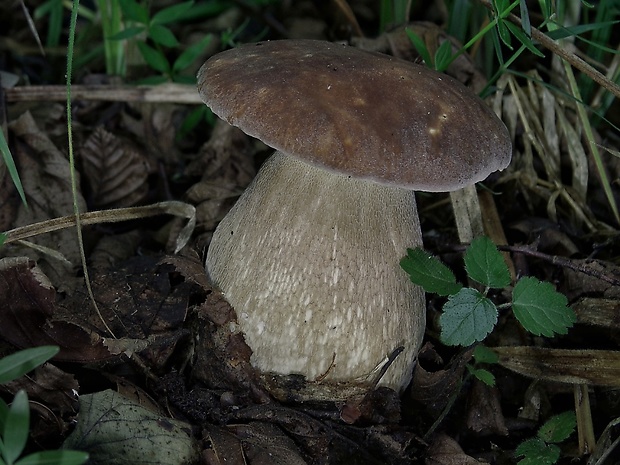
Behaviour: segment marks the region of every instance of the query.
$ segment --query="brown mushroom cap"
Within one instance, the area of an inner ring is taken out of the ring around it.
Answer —
[[[454,79],[421,66],[382,54],[367,52],[348,46],[314,40],[279,40],[246,45],[217,54],[205,63],[198,73],[198,87],[202,99],[218,116],[278,150],[331,170],[384,184],[425,191],[450,191],[483,180],[492,172],[506,168],[511,159],[511,142],[505,126],[477,96]]]

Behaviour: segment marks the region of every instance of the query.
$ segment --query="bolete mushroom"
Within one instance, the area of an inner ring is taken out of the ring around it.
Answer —
[[[395,349],[403,348],[377,383],[400,391],[408,384],[425,329],[425,301],[422,289],[412,284],[398,265],[407,248],[423,244],[413,190],[451,191],[484,179],[492,172],[505,168],[511,159],[511,143],[505,126],[477,96],[450,77],[396,58],[328,42],[305,40],[279,40],[246,45],[214,55],[202,66],[197,77],[200,96],[216,115],[277,150],[216,229],[208,251],[206,267],[210,277],[237,311],[238,322],[253,353],[250,363],[263,373],[300,374],[312,381],[373,385]]]

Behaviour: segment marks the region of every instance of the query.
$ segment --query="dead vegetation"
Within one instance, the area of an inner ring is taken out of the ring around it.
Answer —
[[[6,74],[1,74],[0,115],[29,205],[23,205],[4,165],[0,169],[0,230],[9,231],[0,258],[0,356],[24,348],[48,344],[60,346],[58,357],[18,381],[0,386],[7,400],[24,388],[32,401],[31,450],[59,448],[71,433],[70,448],[90,450],[94,463],[127,463],[128,457],[101,428],[107,421],[83,422],[85,417],[105,418],[119,424],[144,423],[126,430],[122,447],[139,451],[131,463],[137,463],[152,446],[139,439],[162,434],[176,445],[159,444],[153,463],[258,464],[436,464],[515,463],[514,450],[522,440],[532,437],[547,417],[575,409],[579,431],[562,445],[562,463],[617,463],[620,372],[618,353],[620,283],[618,218],[608,199],[618,199],[620,171],[617,103],[611,106],[605,121],[587,130],[571,90],[566,66],[549,50],[544,60],[529,56],[519,61],[494,84],[486,100],[508,127],[514,148],[512,165],[477,188],[482,229],[504,250],[514,276],[531,275],[550,282],[567,297],[579,320],[566,336],[549,339],[526,334],[509,312],[502,312],[497,329],[484,344],[498,349],[499,364],[491,367],[497,381],[493,388],[468,375],[472,350],[443,347],[438,337],[439,299],[429,298],[426,336],[411,386],[400,397],[386,387],[351,397],[345,402],[293,402],[308,385],[293,375],[276,384],[254,372],[235,312],[210,284],[203,265],[212,231],[254,176],[270,149],[220,121],[185,130],[184,123],[200,101],[191,84],[132,87],[135,77],[153,72],[143,63],[132,67],[124,83],[97,74],[104,66],[96,60],[76,71],[73,102],[73,141],[80,191],[71,192],[65,107],[61,104],[64,52],[53,48],[42,57],[16,2],[0,6],[0,18],[12,16],[16,21],[0,20],[0,71],[18,77],[17,86],[6,86]],[[207,21],[179,23],[174,29],[181,42],[188,45],[210,32],[215,37],[189,75],[212,53],[228,48],[224,35],[243,26],[235,41],[253,41],[260,32],[273,39],[291,37],[349,40],[357,46],[419,62],[417,53],[401,30],[377,35],[379,16],[374,2],[334,1],[321,10],[311,2],[280,2],[253,7],[237,1]],[[461,242],[448,194],[418,195],[425,246],[457,270],[462,268]],[[444,1],[411,13],[430,50],[451,38],[431,24],[447,24]],[[465,54],[446,71],[478,91],[487,85],[476,58]],[[90,286],[86,285],[75,228],[74,201],[78,203]],[[593,64],[612,77],[617,56],[608,63]],[[606,97],[600,86],[590,102],[594,106]],[[45,20],[36,20],[36,29],[46,30]],[[565,43],[574,55],[584,54]]]

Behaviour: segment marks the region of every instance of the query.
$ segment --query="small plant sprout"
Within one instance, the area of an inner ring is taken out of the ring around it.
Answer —
[[[477,345],[474,350],[472,356],[475,362],[474,364],[467,364],[466,367],[469,373],[480,381],[489,386],[495,386],[495,377],[490,371],[480,366],[497,364],[499,359],[498,355],[494,351],[483,345]]]
[[[568,411],[561,414],[555,415],[542,425],[535,437],[524,441],[515,449],[515,457],[523,457],[518,463],[518,465],[552,465],[556,463],[560,457],[561,450],[558,444],[566,440],[574,431],[576,427],[576,414],[572,411]]]
[[[400,265],[409,275],[411,281],[423,287],[425,291],[448,297],[440,317],[441,339],[445,344],[467,346],[483,340],[493,329],[497,322],[498,308],[487,296],[490,289],[501,289],[509,286],[511,282],[509,271],[501,254],[491,240],[486,237],[481,237],[474,240],[468,248],[464,257],[465,267],[468,277],[485,287],[482,292],[471,287],[465,287],[458,283],[453,272],[436,258],[421,249],[408,249],[408,255],[401,260]],[[514,315],[524,328],[534,335],[551,337],[557,334],[566,334],[568,329],[577,320],[573,311],[568,305],[566,297],[556,291],[550,283],[540,281],[531,277],[524,277],[517,282],[513,290],[511,303],[499,305],[499,309],[512,306]]]

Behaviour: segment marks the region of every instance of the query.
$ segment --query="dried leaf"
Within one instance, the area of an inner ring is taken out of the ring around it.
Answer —
[[[301,454],[294,441],[275,425],[267,422],[253,422],[247,425],[232,425],[228,428],[239,437],[243,445],[244,454],[250,464],[257,465],[306,465],[309,463],[302,458]]]
[[[411,391],[411,397],[425,408],[432,416],[436,416],[445,408],[451,397],[459,388],[465,370],[465,366],[470,359],[474,349],[470,349],[461,352],[451,360],[447,366],[439,368],[433,372],[426,366],[439,364],[443,366],[443,362],[430,344],[426,344],[421,350],[419,354],[419,362],[414,372]]]
[[[440,434],[433,442],[429,448],[427,454],[425,461],[425,465],[474,465],[483,463],[466,454],[455,440],[444,434]]]
[[[148,191],[147,179],[150,167],[147,158],[120,138],[102,128],[98,127],[85,142],[80,151],[82,157],[85,176],[89,183],[92,190],[92,204],[98,207],[127,207],[135,205],[145,198]]]
[[[2,385],[2,389],[12,394],[21,389],[27,390],[28,398],[32,401],[37,401],[47,406],[47,408],[57,413],[62,417],[69,416],[73,416],[77,413],[79,384],[73,375],[65,372],[50,363],[47,363],[34,370],[31,375],[22,377],[9,383]],[[68,428],[70,424],[63,425]]]
[[[25,259],[0,259],[0,336],[14,345],[21,348],[45,345],[58,345],[61,349],[55,360],[93,361],[112,357],[103,345],[102,339],[97,335],[75,323],[59,319],[57,314],[56,291],[42,271],[31,261]]]
[[[256,171],[254,165],[253,155],[255,151],[251,144],[248,136],[238,129],[218,119],[208,142],[201,149],[199,158],[192,162],[186,170],[186,176],[201,175],[202,179],[188,190],[187,195],[189,201],[196,205],[197,215],[198,233],[208,233],[197,240],[199,248],[207,245],[210,238],[209,233],[213,231],[218,223],[232,206],[235,201],[254,177]]]
[[[510,370],[535,379],[573,384],[583,384],[620,387],[620,352],[604,350],[584,350],[554,349],[522,346],[517,347],[496,347],[492,349],[499,355],[499,364]]]
[[[17,160],[25,192],[29,202],[29,208],[20,207],[14,227],[23,226],[50,219],[73,214],[73,200],[71,190],[69,165],[65,155],[56,148],[47,136],[41,133],[30,113],[26,113],[10,124],[10,128],[17,138],[14,154]],[[35,260],[56,287],[62,292],[72,292],[81,280],[74,278],[73,266],[81,262],[75,230],[60,230],[33,238],[31,242],[59,252],[70,264],[58,260],[30,249],[15,246],[2,252],[17,255],[26,255]],[[81,211],[85,211],[85,202],[78,191],[78,203]]]
[[[498,389],[476,380],[473,383],[471,391],[469,393],[466,420],[467,427],[478,434],[509,435],[501,409],[500,396]]]

